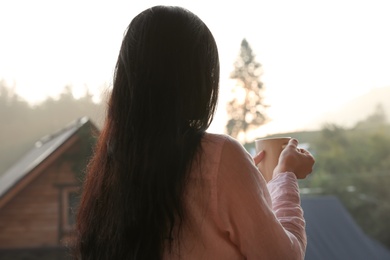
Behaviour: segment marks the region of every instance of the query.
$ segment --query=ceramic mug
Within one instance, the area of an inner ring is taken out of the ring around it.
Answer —
[[[264,149],[265,153],[265,156],[261,162],[259,163],[258,167],[264,178],[267,182],[271,180],[273,176],[273,172],[278,163],[279,157],[281,153],[284,148],[288,143],[291,137],[274,137],[270,138],[261,138],[255,140],[255,146],[257,153]]]

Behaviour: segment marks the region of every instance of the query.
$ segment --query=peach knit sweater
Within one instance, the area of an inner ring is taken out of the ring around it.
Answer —
[[[182,226],[180,237],[173,237],[174,246],[170,253],[167,247],[163,259],[178,259],[191,260],[210,259],[214,260],[245,259],[273,259],[277,260],[304,259],[306,244],[305,222],[301,206],[297,179],[293,173],[281,173],[267,184],[256,167],[252,158],[238,142],[228,136],[207,133],[203,138],[201,155],[193,165],[185,196],[186,214],[186,219]]]

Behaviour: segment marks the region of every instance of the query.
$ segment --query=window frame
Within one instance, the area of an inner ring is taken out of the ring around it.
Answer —
[[[63,231],[68,232],[74,231],[75,229],[75,223],[71,224],[70,225],[70,220],[69,211],[71,207],[69,197],[70,194],[73,193],[79,194],[80,189],[81,188],[76,186],[72,186],[70,187],[64,187],[61,192],[62,202],[61,208],[61,212],[62,216],[61,217],[62,221],[61,222]]]

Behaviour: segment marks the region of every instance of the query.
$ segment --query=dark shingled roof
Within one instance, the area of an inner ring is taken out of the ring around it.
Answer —
[[[29,151],[0,177],[0,198],[19,181],[27,174],[47,158],[51,154],[57,149],[67,140],[74,134],[85,124],[90,120],[86,116],[73,122],[58,132],[54,134],[46,136],[36,142],[34,147]]]
[[[302,205],[306,222],[308,242],[307,250],[305,260],[390,260],[390,251],[385,247],[367,236],[354,221],[342,204],[335,196],[325,196],[323,197],[302,197]]]

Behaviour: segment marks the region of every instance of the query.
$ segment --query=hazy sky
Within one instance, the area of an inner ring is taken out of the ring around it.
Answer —
[[[311,0],[283,1],[272,0],[240,1],[199,0],[187,1],[108,0],[104,1],[59,0],[11,1],[0,0],[0,77],[15,85],[16,91],[31,101],[44,99],[47,95],[56,95],[67,84],[73,85],[81,93],[87,85],[93,91],[102,91],[102,85],[111,83],[113,71],[124,30],[135,15],[147,8],[157,4],[183,6],[198,15],[209,27],[216,39],[220,54],[221,68],[221,96],[216,118],[210,131],[223,132],[226,100],[234,83],[228,78],[238,54],[242,38],[247,38],[264,70],[263,78],[266,100],[271,106],[268,113],[274,121],[260,130],[262,134],[304,129],[311,120],[323,113],[334,109],[349,100],[373,89],[390,85],[390,2],[373,0],[361,1],[332,0],[322,1]]]

